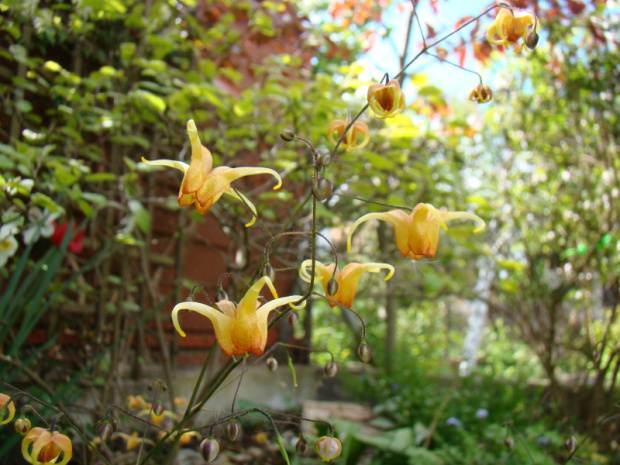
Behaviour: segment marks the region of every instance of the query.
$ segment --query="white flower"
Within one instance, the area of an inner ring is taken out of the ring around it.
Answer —
[[[41,237],[50,237],[54,231],[53,221],[61,214],[57,213],[52,213],[46,209],[42,210],[37,207],[31,207],[28,211],[28,217],[30,224],[30,226],[22,232],[24,244],[29,244],[36,241]]]
[[[4,266],[10,257],[14,255],[18,248],[18,243],[14,236],[18,229],[12,224],[6,224],[0,228],[0,266]]]

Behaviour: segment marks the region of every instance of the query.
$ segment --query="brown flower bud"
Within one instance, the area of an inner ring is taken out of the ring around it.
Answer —
[[[332,296],[336,294],[338,290],[338,284],[335,279],[330,279],[327,284],[326,287],[327,295]]]
[[[368,363],[371,359],[372,355],[372,351],[369,345],[363,343],[358,346],[357,354],[359,359],[359,360],[363,362],[364,363]]]
[[[537,32],[536,31],[532,31],[526,36],[525,43],[528,48],[533,49],[537,46],[539,40],[539,36]]]
[[[161,403],[158,402],[154,403],[152,407],[153,413],[157,416],[161,416],[163,413],[165,409],[165,406]]]
[[[289,324],[293,327],[294,327],[298,324],[299,320],[299,316],[298,312],[294,311],[290,311],[292,312],[289,312],[288,317]]]
[[[228,298],[227,294],[223,289],[219,289],[217,293],[216,292],[215,301],[218,302],[224,300],[228,300]]]
[[[308,449],[308,444],[305,439],[301,438],[299,438],[296,443],[295,448],[296,446],[296,450],[299,455],[303,455],[307,453]]]
[[[565,440],[564,445],[567,450],[567,451],[572,452],[577,448],[578,443],[576,439],[572,437]]]
[[[280,136],[284,141],[288,142],[292,141],[295,137],[295,133],[291,130],[287,128],[281,131]]]
[[[273,357],[269,357],[265,362],[270,372],[274,372],[278,368],[278,364],[277,360]]]
[[[227,424],[226,428],[226,432],[229,440],[234,442],[237,438],[239,434],[240,428],[240,427],[238,423],[234,421],[230,422],[232,423]]]
[[[273,282],[275,279],[275,272],[274,268],[270,265],[266,265],[263,269],[263,276],[267,277]]]
[[[113,434],[114,430],[113,426],[108,422],[105,420],[101,422],[100,422],[97,428],[97,432],[99,436],[103,442],[107,442]]]
[[[199,447],[200,453],[205,462],[210,463],[214,461],[217,457],[219,453],[219,445],[218,441],[213,438],[207,438],[202,441]]]
[[[338,373],[339,369],[338,370],[338,365],[334,362],[329,362],[325,367],[324,372],[325,370],[325,375],[329,378],[335,377]]]
[[[324,201],[330,197],[332,192],[332,183],[328,180],[322,177],[318,180],[317,184],[312,187],[312,192],[315,198],[320,201]]]
[[[20,434],[24,435],[30,431],[31,427],[31,423],[29,419],[27,418],[22,417],[15,421],[15,431]]]
[[[510,450],[511,450],[514,448],[515,442],[513,438],[511,437],[507,437],[504,439],[504,443],[506,447]]]

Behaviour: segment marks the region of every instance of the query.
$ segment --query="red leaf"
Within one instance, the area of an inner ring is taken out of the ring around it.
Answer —
[[[465,16],[457,21],[455,24],[455,29],[458,29],[464,25],[464,24],[473,19],[473,17],[471,16]]]
[[[463,46],[456,52],[459,57],[459,66],[463,67],[465,66],[465,62],[467,51],[466,47]]]
[[[437,5],[438,1],[439,0],[431,0],[431,7],[435,13],[435,14],[439,14]]]
[[[427,23],[426,25],[428,30],[427,37],[427,39],[431,39],[437,36],[436,32],[433,27],[429,24]]]

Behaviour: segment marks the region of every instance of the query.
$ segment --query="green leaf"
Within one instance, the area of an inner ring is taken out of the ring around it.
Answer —
[[[101,172],[99,173],[95,173],[87,175],[84,177],[85,181],[90,182],[97,182],[114,181],[118,178],[117,177],[116,175],[112,173]]]

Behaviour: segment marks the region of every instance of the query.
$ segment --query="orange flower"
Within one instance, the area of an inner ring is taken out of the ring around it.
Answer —
[[[434,259],[439,240],[439,228],[447,229],[445,222],[455,219],[462,218],[470,219],[478,223],[478,228],[474,230],[474,234],[485,229],[485,222],[475,214],[467,212],[447,212],[438,210],[430,204],[419,203],[409,214],[401,210],[395,210],[384,213],[370,213],[358,219],[351,228],[347,237],[347,247],[350,251],[352,234],[360,224],[371,219],[378,219],[388,222],[394,227],[397,246],[402,255],[418,260],[426,256]]]
[[[486,36],[488,41],[493,44],[506,46],[513,45],[516,52],[520,52],[524,47],[529,50],[534,47],[528,46],[526,39],[531,32],[537,33],[539,26],[536,16],[530,12],[511,9],[509,8],[501,8],[495,20],[488,30]],[[524,42],[520,43],[521,39]]]
[[[321,281],[327,297],[347,307],[351,308],[357,289],[360,276],[366,271],[376,273],[384,269],[390,270],[384,281],[390,280],[394,273],[394,266],[383,263],[349,263],[341,271],[337,268],[334,278],[338,285],[337,292],[333,295],[329,295],[327,288],[328,283],[331,279],[334,272],[335,264],[325,265],[315,260],[316,280]],[[312,266],[312,260],[306,260],[300,265],[299,274],[302,279],[307,282],[311,282],[311,276],[309,272]],[[329,305],[334,308],[337,304],[328,300]]]
[[[489,102],[493,97],[493,92],[489,86],[487,85],[478,84],[469,94],[469,100],[474,101],[480,104]]]
[[[250,287],[238,305],[228,300],[221,300],[216,303],[218,309],[196,302],[183,302],[178,304],[173,308],[172,315],[173,324],[181,336],[185,337],[185,332],[181,329],[178,319],[178,311],[183,310],[195,311],[211,320],[214,327],[216,338],[221,348],[228,356],[245,354],[250,351],[257,355],[262,355],[267,342],[268,322],[268,316],[270,312],[280,306],[287,304],[294,308],[305,308],[305,300],[300,307],[294,307],[293,302],[300,300],[303,296],[297,295],[279,298],[271,280],[267,277],[263,277]],[[269,287],[276,299],[261,305],[258,301],[259,293],[265,284]]]
[[[70,439],[66,436],[56,431],[52,433],[43,428],[35,427],[30,430],[22,440],[22,454],[25,460],[34,465],[47,465],[51,464],[64,465],[68,463],[72,456],[72,444]],[[57,462],[62,453],[62,460]]]
[[[194,120],[189,120],[187,124],[187,132],[190,140],[192,153],[190,164],[173,160],[160,160],[148,161],[142,157],[142,161],[146,164],[167,166],[183,171],[184,175],[178,197],[179,206],[188,206],[194,204],[200,214],[205,214],[218,199],[225,193],[246,203],[253,212],[253,220],[245,226],[250,226],[256,221],[256,210],[253,204],[243,195],[234,191],[229,184],[241,177],[258,174],[271,174],[279,181],[273,190],[277,189],[283,184],[278,173],[272,169],[259,167],[244,167],[232,168],[224,166],[212,168],[212,156],[209,150],[201,144]]]
[[[377,118],[381,119],[390,118],[395,116],[403,111],[405,107],[405,95],[400,86],[398,80],[390,80],[387,85],[379,83],[369,86],[367,94],[368,103]]]
[[[9,396],[4,394],[0,393],[0,426],[9,423],[14,418],[15,412],[15,406],[13,402],[9,402],[10,398]]]
[[[356,121],[348,131],[342,140],[341,145],[348,152],[365,147],[370,140],[370,136],[368,127],[364,122]],[[330,123],[328,127],[328,138],[335,146],[347,127],[350,123],[350,120],[347,116],[347,120],[335,120]],[[360,134],[363,138],[361,142],[358,142]]]

